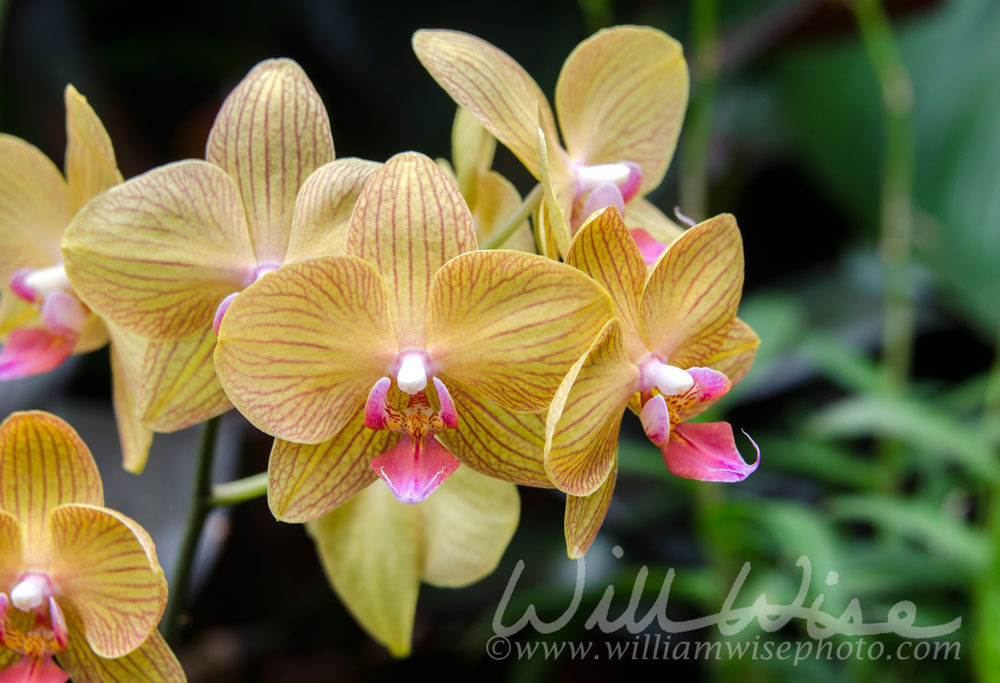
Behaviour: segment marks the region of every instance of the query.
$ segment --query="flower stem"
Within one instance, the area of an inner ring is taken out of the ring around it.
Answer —
[[[212,486],[211,493],[208,503],[210,507],[216,507],[233,505],[266,495],[267,489],[267,472],[258,474]]]
[[[695,0],[692,7],[691,30],[693,62],[692,66],[693,78],[692,96],[684,129],[684,141],[680,160],[679,193],[680,209],[697,221],[705,220],[708,210],[708,173],[707,164],[712,124],[713,103],[719,64],[719,47],[717,35],[717,11],[716,0]]]
[[[479,249],[497,249],[507,241],[533,212],[537,208],[542,196],[542,184],[537,184],[527,196],[515,214],[511,216],[505,224],[491,235],[480,245]]]
[[[172,646],[176,646],[184,626],[183,611],[186,605],[195,555],[206,517],[210,509],[210,496],[212,492],[211,477],[220,419],[218,416],[207,420],[202,430],[199,451],[196,463],[194,489],[188,513],[187,522],[173,573],[168,602],[161,625],[161,631],[166,639]]]

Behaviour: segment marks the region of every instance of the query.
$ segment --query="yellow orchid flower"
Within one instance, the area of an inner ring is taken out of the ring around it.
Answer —
[[[752,474],[760,460],[748,465],[737,451],[729,423],[686,423],[714,403],[748,372],[760,341],[752,329],[736,317],[743,281],[742,241],[734,217],[724,214],[694,226],[670,245],[649,272],[616,207],[610,207],[590,218],[575,237],[566,262],[586,272],[604,287],[614,302],[615,316],[567,374],[546,416],[544,467],[554,486],[567,493],[566,534],[571,556],[582,555],[593,540],[606,512],[616,478],[618,433],[623,412],[628,406],[638,413],[647,436],[661,450],[668,469],[677,476],[715,482],[737,482]]]
[[[334,147],[327,112],[308,77],[294,61],[274,58],[256,65],[225,100],[207,140],[206,161],[186,160],[157,168],[118,186],[84,208],[72,222],[62,242],[67,275],[82,299],[102,316],[132,334],[157,342],[137,364],[143,390],[134,407],[142,423],[157,431],[170,432],[203,421],[232,407],[217,379],[212,361],[218,324],[232,298],[256,279],[287,262],[342,250],[346,220],[359,188],[378,165],[357,159],[334,160]]]
[[[155,628],[166,605],[167,585],[150,537],[135,521],[104,506],[102,483],[91,453],[70,425],[44,411],[11,414],[0,426],[0,682],[33,681],[40,683],[64,683],[70,676],[78,683],[110,683],[119,682],[174,683],[186,680],[178,662]]]
[[[584,351],[611,313],[609,298],[594,281],[577,270],[535,255],[512,251],[477,251],[472,216],[448,175],[425,156],[409,152],[395,156],[363,188],[348,224],[346,255],[321,257],[289,265],[254,283],[234,301],[222,323],[214,362],[229,396],[242,413],[261,430],[278,437],[270,458],[268,494],[272,512],[285,521],[310,521],[330,511],[380,476],[399,499],[413,503],[427,497],[459,464],[434,436],[437,432],[465,429],[451,398],[451,389],[486,397],[513,411],[543,411],[573,361]],[[389,400],[393,386],[402,394],[402,401]]]
[[[470,112],[460,107],[456,111],[451,137],[453,168],[445,159],[438,159],[438,164],[445,169],[456,183],[473,216],[477,239],[480,244],[503,227],[521,208],[522,199],[513,184],[499,173],[491,169],[497,141]],[[499,247],[535,253],[535,241],[526,217],[524,221]]]
[[[680,44],[662,32],[648,27],[621,26],[600,31],[576,47],[563,66],[556,87],[555,106],[566,147],[560,145],[554,114],[537,84],[509,55],[473,35],[449,30],[419,30],[413,36],[413,48],[425,68],[459,105],[471,111],[496,138],[511,150],[546,189],[536,222],[542,253],[553,258],[567,254],[572,235],[590,214],[606,206],[619,207],[650,264],[666,244],[678,236],[680,229],[642,196],[660,184],[673,154],[686,107],[688,92],[688,73]]]
[[[69,84],[65,91],[67,143],[65,180],[56,167],[35,147],[10,135],[0,135],[0,235],[6,248],[0,263],[0,335],[7,342],[0,354],[0,380],[14,379],[52,370],[72,354],[95,350],[111,340],[111,353],[114,405],[126,468],[139,472],[147,458],[152,434],[137,421],[134,408],[142,392],[141,370],[146,363],[155,371],[156,362],[147,362],[146,356],[167,353],[103,320],[84,305],[67,278],[60,249],[61,237],[74,214],[91,198],[122,181],[109,136],[86,99]]]

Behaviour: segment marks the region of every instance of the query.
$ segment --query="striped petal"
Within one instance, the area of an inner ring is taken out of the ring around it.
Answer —
[[[69,206],[67,185],[56,166],[35,147],[13,136],[0,133],[0,243],[4,244],[3,257],[0,261],[0,284],[8,297],[8,279],[14,271],[24,267],[39,268],[50,266],[60,262],[59,241],[72,215]]]
[[[321,443],[336,435],[359,409],[372,385],[385,374],[396,354],[388,303],[380,278],[372,266],[351,256],[326,256],[291,264],[263,277],[235,298],[221,325],[214,363],[225,391],[237,408],[259,429],[281,438],[302,443]]]
[[[424,561],[422,521],[418,508],[397,501],[385,485],[379,481],[361,491],[351,500],[327,515],[309,524],[307,528],[315,540],[322,565],[329,581],[342,601],[361,626],[398,657],[409,655],[421,571]]]
[[[374,265],[385,283],[391,307],[398,319],[397,336],[401,348],[425,346],[428,297],[434,275],[443,264],[458,255],[476,248],[475,227],[471,213],[451,178],[428,157],[413,152],[396,155],[373,175],[362,191],[350,220],[347,238],[347,252]]]
[[[86,642],[83,623],[70,608],[66,613],[69,641],[68,648],[57,655],[59,662],[72,676],[74,683],[185,683],[187,679],[177,659],[158,631],[154,629],[140,647],[120,658],[108,659],[95,655]]]
[[[564,529],[568,556],[573,559],[584,556],[595,539],[606,516],[611,500],[617,477],[617,465],[597,490],[585,497],[567,496],[564,520]]]
[[[510,411],[535,412],[545,409],[570,366],[582,355],[611,313],[610,301],[599,285],[578,270],[543,257],[512,251],[475,251],[455,258],[438,271],[431,294],[431,315],[427,351],[443,373],[468,385]]]
[[[23,562],[20,526],[17,518],[0,509],[0,592],[5,592],[15,585],[25,566]]]
[[[663,32],[651,28],[627,26],[603,30],[578,45],[567,59],[560,74],[556,89],[556,108],[568,150],[575,161],[588,165],[629,161],[639,164],[642,170],[642,194],[659,185],[672,158],[685,112],[688,95],[688,73],[681,45]]]
[[[143,350],[136,404],[136,409],[142,423],[151,429],[161,432],[173,432],[199,423],[229,410],[232,406],[216,374],[213,357],[217,339],[214,329],[209,327],[200,330],[190,337],[183,340],[146,343]]]
[[[735,220],[730,214],[723,214],[693,227],[676,240],[662,256],[648,277],[641,301],[640,330],[648,347],[663,361],[682,368],[703,364],[701,359],[713,356],[724,342],[737,310],[743,284],[743,261],[742,240]]]
[[[638,358],[645,352],[638,334],[639,306],[647,271],[643,258],[617,210],[610,206],[583,225],[574,239],[566,259],[566,263],[586,273],[600,284],[610,295],[614,305],[614,315],[621,321],[624,342],[629,352]]]
[[[494,402],[469,390],[462,385],[453,382],[448,385],[460,419],[457,429],[441,431],[438,436],[448,449],[466,465],[488,476],[517,484],[548,488],[552,486],[544,469],[545,425],[545,413],[517,413],[504,409]]]
[[[139,647],[156,627],[164,608],[166,599],[166,582],[155,555],[150,556],[151,543],[135,522],[121,514],[105,508],[68,504],[53,509],[51,513],[51,558],[49,573],[60,594],[78,613],[84,628],[86,642],[98,657],[120,657]]]
[[[446,587],[461,587],[477,581],[490,573],[496,568],[516,529],[519,519],[519,498],[515,486],[480,474],[463,466],[444,482],[435,493],[417,507],[423,518],[424,548],[421,578],[432,585]]]
[[[553,138],[546,136],[542,128],[537,127],[539,176],[544,192],[543,200],[538,211],[544,214],[545,221],[540,224],[544,227],[543,243],[545,247],[544,255],[557,260],[559,256],[567,254],[570,244],[572,211],[574,196],[574,182],[568,172],[567,163],[559,157],[557,150],[561,152]],[[559,251],[555,252],[550,249],[549,242],[554,242]]]
[[[468,110],[503,144],[510,149],[535,177],[539,177],[537,162],[537,127],[541,125],[550,141],[558,140],[553,114],[545,97],[533,79],[508,55],[480,38],[461,32],[446,30],[419,30],[413,36],[413,48],[419,60],[441,87],[462,107]]]
[[[21,526],[23,554],[26,566],[43,566],[46,558],[46,521],[51,510],[66,503],[103,505],[103,492],[99,474],[90,451],[71,426],[53,415],[39,411],[13,413],[0,426],[0,508],[17,519]]]
[[[123,178],[118,169],[110,138],[103,125],[85,98],[71,85],[67,85],[64,93],[67,140],[65,167],[69,196],[69,208],[74,213],[93,197],[107,189],[122,182]]]
[[[575,496],[586,496],[598,490],[616,464],[618,435],[622,416],[630,398],[637,390],[639,371],[626,354],[620,322],[613,318],[604,327],[587,353],[570,369],[556,393],[547,415],[546,430],[545,469],[556,488]]]
[[[475,221],[477,238],[480,243],[484,241],[506,223],[521,207],[521,197],[512,183],[495,171],[487,171],[477,177],[475,184],[474,202],[470,201],[470,207]],[[535,242],[527,218],[519,228],[499,248],[530,252],[535,253]]]
[[[319,444],[307,445],[276,439],[272,448],[268,468],[268,504],[276,519],[287,522],[305,522],[317,519],[350,500],[357,493],[377,479],[369,464],[371,460],[395,445],[401,435],[387,430],[371,430],[364,427],[364,409],[360,408],[334,438]]]
[[[676,476],[704,481],[733,483],[743,480],[756,470],[760,461],[760,450],[753,444],[758,453],[755,463],[745,462],[736,447],[732,429],[728,422],[711,423],[686,423],[676,426],[668,443],[662,449],[664,459],[670,472]]]
[[[136,398],[140,390],[139,363],[147,342],[112,325],[111,331],[113,339],[110,349],[110,355],[112,374],[112,393],[113,405],[125,469],[136,474],[141,473],[147,461],[152,440],[152,432],[140,423],[136,409]]]
[[[729,331],[716,353],[706,358],[701,362],[706,366],[725,374],[733,386],[742,380],[753,364],[760,342],[760,338],[750,326],[739,318],[734,318]]]
[[[354,158],[338,159],[320,167],[307,178],[297,196],[292,222],[288,247],[284,262],[288,263],[316,256],[345,253],[347,224],[362,187],[381,165],[375,162]]]
[[[54,334],[43,328],[15,329],[9,336],[6,343],[0,353],[0,380],[18,379],[47,372],[57,367],[70,356],[76,344],[76,339],[72,336]]]
[[[243,208],[235,182],[216,166],[203,162],[190,160],[163,166],[115,187],[82,209],[68,229],[63,242],[67,274],[78,295],[97,313],[132,332],[151,339],[166,340],[183,339],[210,325],[220,301],[234,291],[239,291],[252,280],[256,262],[250,242]]]
[[[475,205],[477,197],[477,183],[480,177],[488,173],[493,161],[497,139],[484,128],[475,115],[462,107],[458,107],[451,132],[451,145],[454,170],[459,190],[470,206]]]
[[[334,159],[334,146],[327,112],[315,88],[299,65],[288,59],[269,59],[256,65],[228,96],[217,116],[206,146],[206,159],[225,169],[236,182],[246,210],[253,247],[260,264],[275,265],[284,262],[297,194],[302,184],[313,171]]]

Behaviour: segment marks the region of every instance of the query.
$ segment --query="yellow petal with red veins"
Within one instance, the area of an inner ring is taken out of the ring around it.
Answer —
[[[71,676],[75,683],[185,683],[186,677],[177,659],[157,630],[153,629],[141,646],[124,656],[113,659],[105,659],[94,654],[86,642],[83,624],[72,608],[64,609],[69,637],[69,647],[57,655],[58,662]]]
[[[517,484],[548,488],[552,486],[545,472],[543,461],[545,440],[545,413],[516,413],[506,410],[490,400],[469,390],[455,381],[447,385],[459,416],[458,428],[440,432],[437,436],[454,455],[471,468],[492,477]]]
[[[0,133],[0,241],[3,245],[3,257],[0,261],[0,285],[4,290],[4,297],[9,297],[8,281],[12,272],[24,267],[39,268],[51,266],[60,262],[59,241],[72,215],[69,207],[67,186],[56,166],[35,147],[13,136]]]
[[[225,169],[235,180],[246,209],[254,251],[260,263],[277,265],[284,261],[297,193],[308,176],[316,169],[334,159],[334,146],[327,112],[313,85],[299,65],[288,59],[269,59],[256,65],[226,99],[217,116],[206,146],[206,159]]]
[[[115,187],[82,209],[69,227],[63,241],[66,272],[77,293],[95,312],[132,332],[151,339],[168,340],[184,339],[211,324],[218,305],[226,296],[251,282],[256,263],[237,186],[220,168],[204,162],[188,160],[161,167]]]
[[[704,366],[716,370],[725,374],[734,387],[747,374],[753,363],[760,344],[760,338],[749,325],[738,317],[735,318],[725,339],[715,354],[706,358],[702,362]]]
[[[487,131],[473,114],[463,107],[458,107],[451,132],[451,144],[456,180],[461,193],[471,207],[477,203],[477,183],[480,177],[489,172],[495,153],[497,139]],[[481,231],[478,236],[483,237]]]
[[[5,592],[15,585],[25,566],[23,562],[20,527],[18,519],[0,509],[0,588],[0,592]]]
[[[587,165],[631,161],[640,165],[643,174],[641,194],[660,185],[674,151],[686,108],[688,95],[688,73],[681,45],[663,32],[651,28],[628,26],[603,30],[578,45],[566,60],[557,84],[555,102],[566,145],[573,159]]]
[[[571,235],[569,223],[571,216],[574,194],[574,182],[569,174],[567,164],[557,153],[563,151],[557,148],[553,138],[548,138],[541,127],[537,127],[539,176],[543,188],[544,196],[538,212],[545,213],[544,229],[547,233],[542,240],[546,250],[541,253],[558,261],[559,256],[567,254],[570,246]],[[553,252],[548,243],[555,242],[558,252]]]
[[[143,470],[147,461],[152,440],[152,432],[140,423],[136,410],[136,398],[140,390],[139,364],[148,342],[113,325],[110,329],[113,339],[110,349],[112,376],[112,398],[125,470],[138,474]]]
[[[215,368],[229,398],[254,425],[269,434],[300,443],[319,443],[330,439],[342,429],[363,403],[373,384],[387,372],[397,352],[386,294],[376,270],[366,262],[351,256],[326,256],[291,264],[266,275],[237,296],[222,321],[215,356]]]
[[[371,460],[389,449],[399,441],[400,434],[387,430],[371,430],[364,427],[364,408],[360,407],[347,424],[331,439],[319,444],[307,445],[276,439],[272,447],[268,468],[268,504],[276,519],[287,522],[308,522],[326,514],[345,503],[377,478],[369,464]]]
[[[67,85],[65,93],[67,145],[65,164],[66,177],[68,185],[70,210],[75,212],[94,196],[113,186],[122,182],[123,178],[118,169],[110,138],[102,123],[85,98],[71,85]]]
[[[686,232],[664,252],[648,277],[642,298],[640,328],[648,348],[658,355],[661,361],[683,368],[703,364],[702,359],[714,355],[725,340],[739,303],[743,280],[743,259],[742,240],[735,220],[730,214],[723,214],[697,225]]]
[[[544,95],[531,77],[508,55],[480,38],[455,30],[425,30],[416,31],[413,38],[413,48],[419,60],[441,87],[461,106],[467,109],[502,143],[510,149],[534,176],[538,177],[536,128],[541,125],[550,140],[558,140],[553,114]]]
[[[557,488],[572,495],[587,496],[599,488],[615,465],[617,458],[617,444],[622,415],[632,395],[638,391],[639,371],[625,352],[620,322],[613,318],[602,330],[587,353],[568,372],[554,398],[547,415],[545,461],[546,472]]]
[[[475,203],[469,202],[475,222],[478,242],[482,242],[505,224],[521,207],[521,197],[512,183],[495,171],[488,171],[476,177]],[[535,241],[526,218],[519,228],[498,248],[511,249],[535,253]]]
[[[449,259],[476,248],[475,228],[471,213],[451,178],[428,157],[410,152],[395,156],[376,172],[362,190],[350,220],[347,238],[347,253],[361,258],[375,266],[385,283],[390,305],[398,320],[397,337],[401,348],[411,347],[422,348],[426,342],[428,294],[434,274]]]
[[[51,558],[49,573],[61,596],[76,609],[84,626],[86,641],[97,655],[110,658],[120,657],[139,647],[155,628],[165,605],[166,589],[162,571],[154,556],[150,557],[147,550],[151,543],[143,543],[134,530],[139,525],[119,513],[103,508],[80,505],[64,505],[51,510]]]
[[[666,216],[655,206],[645,199],[640,197],[635,197],[626,204],[625,222],[628,230],[641,229],[645,230],[652,238],[666,246],[670,244],[684,233],[684,229]]]
[[[597,283],[576,269],[540,256],[512,251],[476,251],[455,258],[438,271],[431,294],[431,316],[428,326],[428,353],[444,375],[458,380],[510,411],[535,412],[545,409],[570,366],[582,355],[612,312],[609,298]]]
[[[574,239],[566,259],[566,263],[586,273],[604,287],[611,297],[614,305],[614,314],[622,323],[623,338],[627,350],[638,360],[637,354],[642,354],[642,342],[638,335],[639,306],[647,271],[643,258],[616,208],[607,207],[582,226]]]
[[[615,467],[598,490],[588,496],[578,497],[571,495],[567,497],[564,521],[564,527],[568,556],[573,559],[583,557],[596,537],[607,513],[611,500],[617,477],[617,467]]]
[[[199,423],[229,410],[232,406],[216,374],[213,358],[217,338],[213,328],[204,328],[188,338],[176,341],[147,343],[143,353],[136,407],[140,420],[148,427],[159,432],[173,432]]]
[[[0,509],[15,517],[21,525],[24,559],[28,566],[43,565],[46,557],[47,518],[51,510],[66,503],[103,505],[102,483],[91,453],[72,427],[53,415],[39,411],[13,413],[0,426]]]
[[[495,569],[512,537],[517,526],[519,517],[519,499],[515,485],[482,475],[467,467],[459,467],[434,493],[416,507],[423,516],[424,548],[424,561],[420,577],[432,585],[447,587],[461,587],[481,579]]]
[[[297,196],[285,262],[289,263],[315,256],[341,254],[345,253],[348,221],[362,187],[381,165],[375,162],[353,158],[346,158],[331,162],[317,169],[306,180]]]
[[[342,601],[361,626],[399,658],[409,654],[423,559],[422,519],[418,508],[397,501],[383,482],[376,482],[363,490],[352,499],[329,514],[309,524],[307,528],[315,541],[326,576]]]

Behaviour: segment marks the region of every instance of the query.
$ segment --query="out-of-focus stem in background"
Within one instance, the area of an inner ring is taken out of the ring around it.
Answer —
[[[693,0],[691,12],[691,46],[692,81],[690,102],[683,130],[683,141],[680,158],[679,201],[681,211],[698,222],[708,218],[708,163],[715,85],[720,63],[720,49],[717,37],[717,9],[716,0]]]

